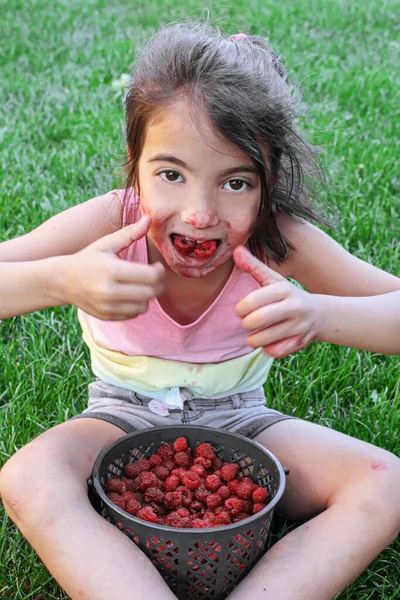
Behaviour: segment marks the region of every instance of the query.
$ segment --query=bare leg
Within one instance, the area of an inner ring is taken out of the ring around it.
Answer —
[[[329,600],[345,588],[359,575],[378,554],[394,540],[400,528],[400,461],[393,455],[381,449],[325,428],[302,421],[284,421],[273,426],[261,433],[256,440],[273,452],[282,463],[290,468],[286,489],[280,508],[283,514],[295,520],[312,519],[290,533],[272,547],[238,587],[229,595],[229,600],[242,600],[247,597],[258,600]]]
[[[7,512],[36,551],[52,574],[72,600],[106,600],[121,598],[128,600],[150,598],[161,600],[177,600],[158,572],[141,550],[121,532],[96,513],[88,501],[86,481],[90,475],[94,461],[101,449],[121,436],[123,432],[118,427],[96,419],[83,419],[67,422],[48,431],[23,448],[6,463],[0,474],[0,491]]]

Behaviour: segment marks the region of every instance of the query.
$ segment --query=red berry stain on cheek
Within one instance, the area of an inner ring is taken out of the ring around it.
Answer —
[[[388,467],[387,467],[386,463],[376,460],[372,460],[371,463],[371,469],[374,470],[387,470]]]
[[[249,236],[251,229],[252,221],[249,220],[249,215],[245,213],[241,215],[236,219],[226,220],[227,236],[227,240],[226,244],[228,248],[232,248],[233,249],[237,246],[246,242]]]

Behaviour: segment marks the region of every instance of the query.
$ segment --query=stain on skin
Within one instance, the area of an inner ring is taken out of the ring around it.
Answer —
[[[197,366],[196,371],[196,373],[201,373],[203,370],[203,366]]]
[[[191,366],[189,368],[188,366],[188,371],[191,372],[193,372],[194,368],[195,367]]]
[[[215,227],[218,223],[218,219],[216,215],[214,216],[206,211],[197,211],[192,214],[188,215],[187,219],[193,227],[200,230],[207,227]]]
[[[382,461],[372,460],[371,463],[371,469],[374,470],[385,470],[387,469],[387,465],[383,462]]]

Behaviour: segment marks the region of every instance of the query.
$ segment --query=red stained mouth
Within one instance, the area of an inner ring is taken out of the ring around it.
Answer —
[[[209,258],[215,254],[218,244],[218,240],[207,240],[199,241],[177,234],[173,234],[171,237],[173,244],[177,251],[187,256],[190,256],[201,259]]]

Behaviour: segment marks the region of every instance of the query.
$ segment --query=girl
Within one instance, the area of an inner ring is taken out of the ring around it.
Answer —
[[[126,134],[129,169],[126,190],[115,190],[57,215],[31,233],[0,245],[0,319],[66,303],[76,304],[97,380],[90,386],[89,407],[81,415],[39,436],[8,461],[1,471],[0,488],[6,510],[71,599],[175,598],[151,563],[131,541],[94,511],[87,498],[86,480],[101,449],[127,432],[167,423],[203,424],[245,434],[269,448],[291,472],[280,508],[287,517],[306,522],[277,543],[228,598],[242,600],[250,591],[253,599],[326,600],[345,588],[397,535],[400,521],[400,461],[388,452],[317,425],[295,419],[266,407],[263,386],[272,362],[317,340],[388,353],[400,352],[400,280],[352,256],[308,220],[323,221],[310,202],[306,182],[318,172],[313,161],[314,149],[304,140],[295,126],[293,98],[283,66],[262,38],[241,35],[229,38],[205,24],[177,24],[160,29],[139,56],[126,98]],[[287,281],[288,276],[303,284],[307,292]]]

